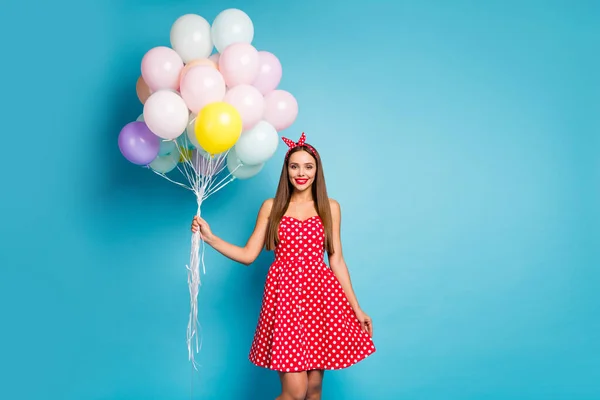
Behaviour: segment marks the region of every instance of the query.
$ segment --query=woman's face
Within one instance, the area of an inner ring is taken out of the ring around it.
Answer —
[[[303,151],[297,151],[289,156],[288,171],[289,180],[296,190],[301,191],[308,189],[313,184],[317,169],[315,158],[307,152],[302,150]]]

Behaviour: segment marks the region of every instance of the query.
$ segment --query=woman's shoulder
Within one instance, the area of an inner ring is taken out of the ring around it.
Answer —
[[[262,208],[266,208],[270,210],[271,209],[274,202],[274,198],[269,198],[265,200],[264,200],[261,206]]]
[[[339,212],[341,207],[338,201],[334,199],[330,198],[329,197],[329,202],[332,212]]]
[[[259,213],[259,214],[268,215],[270,214],[273,204],[274,200],[273,198],[269,198],[269,199],[264,200],[260,208]]]

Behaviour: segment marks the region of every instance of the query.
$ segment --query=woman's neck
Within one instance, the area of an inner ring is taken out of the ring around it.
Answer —
[[[293,192],[290,198],[290,202],[297,203],[302,203],[313,202],[314,200],[311,191],[307,190],[306,191],[300,192]]]

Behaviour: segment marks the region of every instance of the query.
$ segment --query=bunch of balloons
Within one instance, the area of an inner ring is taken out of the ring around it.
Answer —
[[[206,164],[202,159],[226,159],[226,167],[234,178],[247,179],[257,174],[276,151],[279,141],[278,133],[292,125],[298,115],[298,103],[292,94],[278,88],[282,75],[282,67],[278,58],[270,52],[256,49],[252,44],[255,26],[249,16],[239,9],[227,9],[218,14],[212,24],[198,14],[187,14],[180,17],[172,24],[170,35],[171,47],[160,46],[150,49],[141,59],[141,75],[137,80],[136,91],[143,108],[143,114],[123,127],[119,135],[118,143],[122,155],[132,163],[149,167],[159,174],[166,174],[190,159],[202,161],[194,165]],[[199,168],[198,173],[206,173],[206,168]]]
[[[227,9],[218,14],[211,26],[204,17],[194,14],[180,16],[173,24],[170,33],[171,47],[161,46],[155,47],[146,52],[141,61],[141,75],[137,80],[136,91],[144,111],[136,120],[125,125],[119,133],[118,144],[122,155],[133,164],[145,166],[170,181],[193,191],[196,196],[199,216],[203,200],[235,179],[247,179],[259,173],[265,164],[275,153],[279,142],[278,133],[292,125],[298,115],[298,104],[293,95],[278,88],[282,77],[282,67],[278,57],[267,51],[259,51],[253,46],[254,26],[248,15],[239,9]],[[195,367],[193,341],[198,352],[198,335],[199,331],[197,297],[200,284],[200,236],[197,231],[192,236],[188,277],[190,296],[190,313],[187,332],[187,344],[189,357]],[[188,184],[179,182],[165,175],[177,168],[181,172]],[[222,180],[216,178],[222,170],[229,172]]]

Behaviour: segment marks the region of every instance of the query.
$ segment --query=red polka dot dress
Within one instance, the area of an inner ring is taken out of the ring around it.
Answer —
[[[375,347],[368,333],[363,332],[339,282],[324,261],[324,230],[319,217],[315,216],[303,221],[284,215],[279,226],[279,243],[275,253],[275,259],[267,275],[260,314],[249,355],[250,361],[258,366],[285,372],[306,371],[316,369],[332,370],[349,367],[375,352]]]

